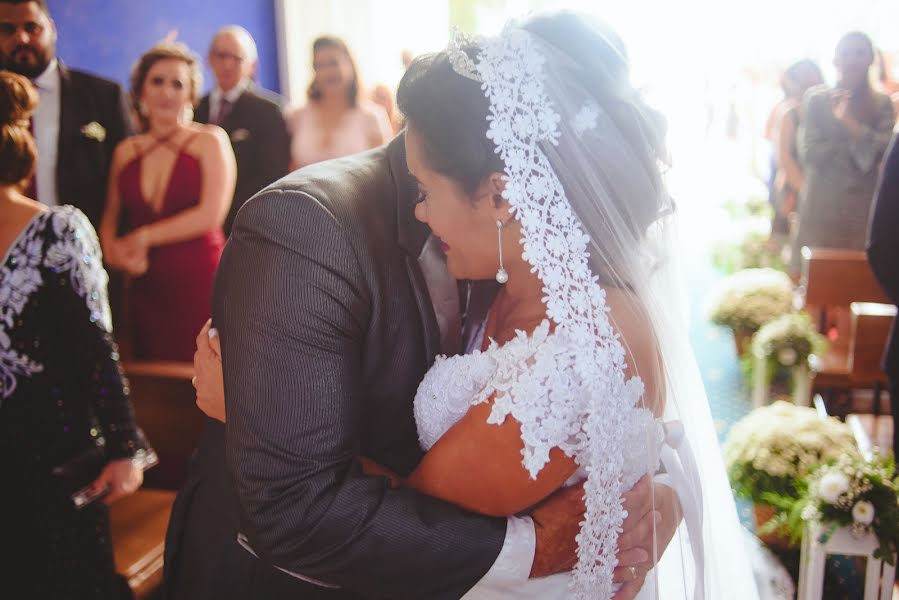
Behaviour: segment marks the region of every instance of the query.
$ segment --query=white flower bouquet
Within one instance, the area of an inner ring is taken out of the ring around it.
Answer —
[[[793,287],[788,275],[778,270],[767,268],[742,270],[724,279],[719,286],[712,294],[709,304],[709,318],[713,323],[730,327],[738,337],[751,335],[757,331],[766,323],[792,310]]]
[[[893,565],[899,538],[899,478],[894,477],[894,461],[876,454],[872,461],[866,461],[856,456],[846,455],[816,470],[807,478],[805,490],[793,511],[801,516],[802,522],[821,523],[826,529],[824,542],[838,527],[847,527],[852,535],[859,537],[871,533],[876,535],[879,545],[873,556]],[[793,518],[791,524],[795,534],[800,524]]]
[[[799,498],[801,485],[797,485],[816,467],[829,461],[834,461],[845,455],[857,456],[857,450],[851,428],[834,418],[821,419],[814,409],[777,401],[770,405],[757,408],[733,426],[724,445],[724,456],[732,487],[738,496],[759,503],[782,506],[778,499],[785,498],[795,500]]]

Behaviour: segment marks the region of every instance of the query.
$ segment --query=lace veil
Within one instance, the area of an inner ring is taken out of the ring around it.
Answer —
[[[587,512],[579,538],[579,559],[571,590],[577,598],[610,598],[617,536],[624,518],[618,482],[622,478],[624,433],[637,408],[650,408],[667,423],[668,444],[662,451],[663,475],[679,493],[686,520],[647,580],[647,588],[670,598],[754,600],[757,596],[706,397],[689,342],[683,284],[677,274],[676,209],[662,182],[664,124],[627,83],[627,59],[615,35],[592,24],[588,25],[602,45],[602,56],[586,66],[544,39],[534,22],[509,23],[497,37],[473,39],[456,37],[447,54],[455,72],[480,82],[490,103],[488,135],[505,164],[505,196],[522,227],[522,254],[543,281],[547,315],[575,350],[566,366],[572,378],[586,383],[588,393],[557,406],[538,423],[522,423],[523,434],[539,435],[552,418],[566,439],[548,440],[574,456],[587,473],[585,488]],[[617,334],[616,319],[627,316],[646,324],[658,345],[658,360],[636,365],[636,374],[626,372],[627,340]],[[654,380],[655,399],[647,399],[642,382]],[[612,313],[606,296],[613,289],[618,300]],[[647,445],[656,444],[651,429],[646,426]],[[526,438],[525,464],[534,473],[534,462],[528,463]]]

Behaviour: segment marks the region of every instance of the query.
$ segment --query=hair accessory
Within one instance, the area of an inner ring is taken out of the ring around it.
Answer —
[[[481,83],[482,81],[475,64],[464,48],[477,45],[477,39],[464,33],[457,29],[454,29],[447,50],[449,60],[453,70],[459,75],[474,81]]]

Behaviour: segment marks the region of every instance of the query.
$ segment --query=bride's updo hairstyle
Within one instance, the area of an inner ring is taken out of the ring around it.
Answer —
[[[7,71],[0,71],[0,185],[17,185],[31,177],[34,170],[37,152],[34,140],[29,131],[29,119],[37,104],[38,96],[31,83],[23,76]]]
[[[629,220],[628,227],[638,239],[664,211],[665,196],[659,167],[668,160],[664,147],[665,128],[664,119],[646,105],[629,81],[629,69],[624,48],[613,32],[577,13],[564,11],[534,16],[520,26],[569,58],[562,76],[582,87],[611,118],[629,148],[629,152],[642,166],[645,175],[652,183],[652,190],[635,198],[633,194],[616,194],[614,202],[629,204],[619,207]],[[489,103],[479,83],[456,73],[453,69],[447,51],[419,57],[412,63],[399,84],[396,102],[406,121],[422,137],[425,157],[430,167],[458,182],[466,192],[472,193],[483,179],[492,172],[504,172],[504,166],[492,141],[487,138]],[[571,199],[579,193],[561,176],[561,181]],[[462,47],[472,60],[477,60],[477,45]],[[597,169],[603,169],[602,158],[596,157]]]
[[[423,141],[423,150],[429,167],[459,183],[467,194],[473,193],[482,180],[492,172],[504,172],[504,164],[496,152],[493,142],[486,137],[489,103],[479,83],[458,74],[453,70],[447,51],[419,56],[411,63],[400,82],[397,93],[397,105],[404,117],[406,126],[414,128]],[[472,58],[476,57],[477,49],[473,46],[464,49]]]

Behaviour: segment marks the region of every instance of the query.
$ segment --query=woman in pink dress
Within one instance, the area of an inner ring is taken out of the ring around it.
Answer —
[[[100,228],[100,238],[108,264],[133,276],[127,298],[134,359],[150,360],[191,361],[195,337],[208,316],[212,281],[225,240],[221,227],[228,212],[236,177],[235,161],[227,135],[218,126],[195,124],[187,118],[200,93],[200,65],[191,51],[181,44],[158,44],[141,57],[132,73],[132,95],[146,132],[122,141],[115,151],[111,168],[107,202]],[[123,220],[131,232],[120,237],[118,229]]]
[[[393,135],[388,116],[382,107],[364,98],[358,72],[350,52],[344,41],[333,36],[322,36],[313,42],[313,67],[315,76],[307,91],[308,103],[287,115],[287,122],[292,135],[291,158],[291,170],[314,163],[364,151],[385,144]]]

